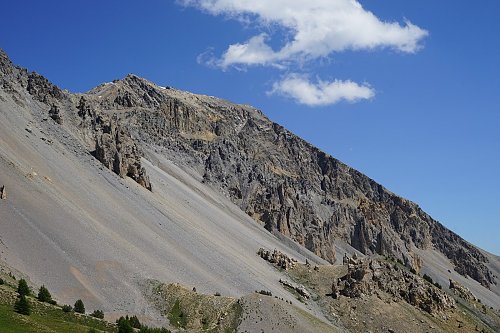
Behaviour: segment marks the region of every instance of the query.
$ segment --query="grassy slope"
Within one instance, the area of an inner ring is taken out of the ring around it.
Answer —
[[[29,302],[31,306],[31,315],[27,316],[16,313],[13,309],[13,305],[16,299],[16,292],[12,284],[0,285],[0,327],[2,333],[43,333],[47,332],[56,333],[78,332],[87,333],[91,327],[103,332],[116,332],[114,325],[102,320],[97,319],[89,316],[63,312],[60,307],[38,302],[35,298],[29,297]]]

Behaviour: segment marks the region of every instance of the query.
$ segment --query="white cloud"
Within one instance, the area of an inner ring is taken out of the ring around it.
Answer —
[[[310,82],[308,78],[302,75],[296,74],[290,74],[282,80],[273,84],[273,87],[269,94],[280,94],[292,98],[298,103],[310,106],[324,106],[334,104],[343,100],[350,102],[354,102],[365,99],[370,99],[375,96],[374,90],[367,84],[360,85],[349,80],[345,81],[337,80],[330,82],[319,80],[315,83]]]
[[[193,0],[178,0],[183,4],[201,9],[213,15],[223,15],[248,22],[254,22],[263,27],[269,25],[276,25],[288,31],[292,36],[291,40],[287,42],[278,50],[273,50],[267,42],[270,37],[262,33],[250,38],[247,42],[233,44],[229,46],[217,63],[222,68],[236,65],[279,65],[285,62],[315,59],[346,50],[354,50],[371,49],[385,47],[408,53],[414,53],[420,48],[419,43],[429,33],[406,20],[404,24],[393,22],[384,22],[369,11],[364,9],[358,1],[354,0]]]

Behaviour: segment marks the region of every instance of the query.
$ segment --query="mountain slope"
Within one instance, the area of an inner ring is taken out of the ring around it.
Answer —
[[[74,132],[67,116],[61,126],[48,117],[49,106],[30,97],[20,82],[4,80],[0,92],[0,184],[6,188],[7,198],[0,201],[0,235],[1,259],[9,265],[29,276],[35,285],[46,284],[60,302],[72,304],[76,298],[82,298],[89,310],[100,308],[110,315],[133,313],[159,318],[145,299],[142,286],[145,280],[152,279],[168,282],[182,282],[208,294],[219,293],[238,297],[264,288],[284,298],[294,299],[281,288],[278,281],[283,276],[255,255],[259,247],[277,248],[299,259],[319,262],[323,260],[304,250],[300,253],[284,244],[253,221],[225,198],[199,182],[161,156],[153,164],[140,159],[156,187],[153,193],[129,178],[121,178],[111,172],[90,154],[81,131]],[[60,107],[79,98],[66,95]]]
[[[487,287],[495,283],[495,278],[487,266],[489,259],[484,253],[435,221],[415,204],[392,193],[372,180],[321,151],[269,120],[259,111],[247,106],[236,105],[210,97],[196,95],[159,87],[133,75],[129,75],[125,79],[91,90],[92,108],[106,113],[122,115],[117,121],[127,127],[147,151],[153,149],[166,149],[166,153],[179,164],[187,164],[197,169],[205,182],[223,190],[240,208],[271,231],[276,231],[296,241],[318,255],[331,262],[335,260],[334,239],[345,241],[364,254],[378,253],[393,256],[402,260],[409,266],[419,270],[422,264],[417,252],[433,248],[446,255],[460,274],[471,277]]]
[[[151,311],[142,296],[141,281],[146,278],[192,285],[207,293],[218,291],[237,296],[256,290],[268,289],[283,297],[290,297],[279,285],[280,273],[273,270],[254,255],[259,247],[278,248],[299,259],[315,262],[333,261],[345,252],[378,253],[397,258],[417,270],[421,269],[446,280],[448,267],[479,282],[463,279],[462,283],[479,293],[486,303],[499,307],[499,293],[495,275],[499,274],[499,259],[471,245],[430,217],[416,205],[390,192],[369,178],[322,152],[268,119],[258,110],[218,99],[157,86],[133,75],[97,87],[85,94],[73,94],[61,90],[39,75],[14,66],[4,53],[0,51],[0,163],[0,184],[7,186],[8,199],[0,202],[1,234],[5,261],[34,277],[36,283],[47,283],[64,301],[84,292],[90,304],[117,311]],[[286,239],[292,239],[312,252],[299,247]]]

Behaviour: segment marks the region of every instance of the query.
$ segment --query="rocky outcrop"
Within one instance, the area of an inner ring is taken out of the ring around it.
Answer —
[[[1,186],[0,189],[0,200],[4,200],[7,199],[7,192],[5,186]]]
[[[127,128],[120,125],[120,121],[118,116],[115,112],[110,114],[99,109],[98,105],[93,101],[82,96],[77,107],[78,111],[77,114],[82,119],[79,125],[87,136],[93,137],[95,141],[95,149],[93,152],[94,157],[100,161],[105,167],[111,170],[116,174],[122,177],[128,176],[144,187],[151,191],[152,186],[144,168],[141,163],[142,150],[138,147],[137,143],[133,140]]]
[[[152,187],[144,168],[141,166],[140,155],[138,148],[125,130],[116,125],[113,121],[109,126],[109,132],[105,132],[97,136],[94,155],[102,164],[115,173],[122,177],[128,176],[144,187],[151,191]]]
[[[410,304],[432,314],[448,310],[455,307],[455,302],[447,294],[417,275],[396,264],[392,265],[390,263],[378,260],[360,260],[353,264],[349,264],[348,269],[348,273],[340,278],[338,282],[334,283],[332,287],[332,295],[336,298],[338,294],[352,298],[356,298],[377,293],[377,289],[383,291],[391,295],[391,297],[404,300]]]
[[[51,107],[51,108],[49,111],[49,117],[54,120],[57,124],[62,125],[63,122],[59,107],[55,104],[54,103]]]
[[[273,252],[263,249],[265,248],[260,248],[257,253],[261,258],[267,261],[277,267],[286,270],[293,268],[297,264],[297,260],[288,256],[275,248]]]
[[[27,89],[28,93],[32,95],[34,99],[47,104],[51,103],[56,100],[59,100],[63,98],[63,92],[56,86],[50,82],[43,76],[35,72],[28,73],[26,89]]]
[[[293,290],[301,296],[306,299],[308,299],[312,296],[310,294],[304,286],[295,284],[291,282],[286,280],[280,279],[279,282],[284,286],[288,288]]]

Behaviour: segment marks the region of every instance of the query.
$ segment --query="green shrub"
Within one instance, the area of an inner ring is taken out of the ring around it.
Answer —
[[[119,333],[133,333],[134,331],[130,323],[127,319],[122,316],[117,320],[118,332]]]
[[[434,283],[434,284],[437,288],[442,289],[442,286],[437,282]]]
[[[18,313],[25,315],[30,315],[31,311],[31,308],[29,303],[25,295],[20,295],[19,299],[15,302],[14,306],[14,310]]]
[[[74,305],[74,311],[78,313],[84,314],[85,313],[85,309],[83,301],[80,299],[76,301]]]
[[[138,318],[135,315],[129,318],[128,319],[129,322],[133,328],[140,329],[142,325],[141,324]],[[128,317],[127,315],[126,319]]]
[[[102,319],[104,318],[104,314],[102,310],[94,310],[94,312],[90,314],[92,315],[90,316],[97,318]]]
[[[0,279],[0,285],[3,285],[5,283],[3,279],[1,277]]]
[[[186,328],[187,322],[186,314],[182,311],[179,300],[176,300],[168,315],[168,319],[170,320],[171,325],[172,325],[178,328]]]
[[[43,285],[39,288],[39,290],[37,298],[40,302],[45,302],[49,303],[52,301],[52,297],[50,293],[47,288]]]
[[[31,291],[27,284],[27,283],[24,279],[20,279],[18,283],[18,285],[17,292],[22,296],[29,296],[31,293]]]
[[[125,321],[129,323],[132,328],[140,329],[142,326],[142,325],[136,315],[129,317],[127,314],[125,317],[121,316],[116,322],[117,322],[117,324],[121,321]]]
[[[67,313],[72,312],[73,310],[72,306],[68,305],[63,305],[62,308],[63,311]]]

